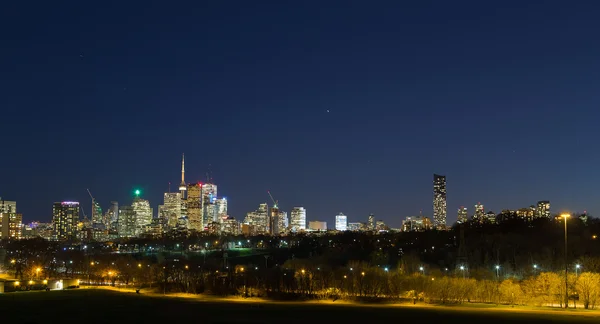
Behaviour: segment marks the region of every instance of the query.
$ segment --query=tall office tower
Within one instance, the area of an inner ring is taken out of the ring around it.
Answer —
[[[368,223],[367,221],[368,230],[375,230],[375,223],[374,214],[370,214],[368,217]]]
[[[181,182],[179,188],[181,201],[180,206],[181,206],[181,210],[180,214],[183,218],[187,215],[186,192],[187,187],[185,181],[184,153],[183,155],[182,153],[181,174]]]
[[[257,210],[248,213],[244,222],[245,223],[254,227],[254,232],[257,234],[266,234],[270,233],[269,209],[267,203],[262,203]]]
[[[118,228],[119,209],[118,202],[114,201],[111,201],[111,205],[106,214],[106,218],[109,224],[109,228],[112,230],[117,230]]]
[[[215,205],[216,203],[217,215],[219,219],[219,222],[221,222],[226,219],[227,219],[228,216],[227,211],[227,198],[224,197],[216,199]]]
[[[21,239],[23,226],[22,221],[22,215],[15,212],[0,212],[0,239]]]
[[[270,208],[270,212],[268,217],[269,221],[269,233],[272,235],[279,235],[280,231],[279,226],[279,217],[280,217],[279,213],[279,209],[275,204],[274,206]]]
[[[468,220],[468,212],[466,207],[462,206],[458,209],[457,223],[461,224],[467,222]]]
[[[537,217],[551,218],[550,217],[550,202],[548,201],[538,201],[537,204],[537,210],[536,208],[537,213]]]
[[[95,198],[92,198],[92,223],[95,224],[101,224],[106,225],[106,221],[105,221],[101,206],[100,205],[96,200]]]
[[[217,185],[210,183],[205,183],[201,185],[201,200],[202,216],[205,226],[210,223],[215,221],[215,214],[213,211],[214,205],[216,201],[217,193]]]
[[[152,224],[153,214],[153,208],[150,207],[150,201],[137,197],[133,201],[132,206],[131,206],[135,214],[135,235],[137,236],[143,233],[144,230],[144,226]]]
[[[202,213],[201,190],[202,185],[199,183],[192,183],[188,184],[187,193],[187,197],[186,204],[188,223],[189,229],[198,231],[202,231],[207,224],[203,220]]]
[[[433,174],[433,209],[434,227],[439,230],[443,230],[446,229],[447,210],[446,193],[446,177],[441,175]]]
[[[0,213],[16,213],[16,201],[10,201],[2,200],[1,196],[0,199]]]
[[[346,231],[347,229],[348,222],[347,221],[347,216],[340,212],[339,214],[335,216],[335,229],[339,231]]]
[[[65,202],[55,202],[53,206],[53,222],[54,238],[58,240],[63,240],[74,239],[76,236],[77,225],[78,225],[80,209],[79,202],[63,201]]]
[[[474,206],[475,208],[475,212],[473,218],[475,220],[479,222],[482,222],[484,219],[485,212],[484,211],[484,205],[483,205],[479,202]]]
[[[218,207],[216,204],[216,198],[213,197],[212,201],[207,203],[203,204],[202,210],[203,220],[205,220],[205,226],[206,228],[206,224],[215,223],[220,223],[221,221],[219,220],[218,211]]]
[[[164,199],[160,214],[159,215],[162,219],[163,224],[170,230],[177,227],[177,222],[181,215],[181,192],[175,193],[164,193]]]
[[[121,206],[118,213],[119,214],[118,223],[118,236],[123,238],[136,237],[136,214],[132,206]]]
[[[306,211],[304,207],[293,207],[290,214],[291,221],[290,222],[290,231],[294,233],[300,232],[306,230]]]

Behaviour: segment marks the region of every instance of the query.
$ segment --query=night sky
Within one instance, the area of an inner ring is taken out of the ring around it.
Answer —
[[[596,1],[528,1],[195,1],[191,2],[147,1],[76,1],[11,1],[0,8],[1,46],[0,55],[1,159],[0,197],[15,201],[25,220],[50,221],[53,201],[79,200],[90,217],[88,187],[106,210],[111,200],[130,205],[134,188],[141,188],[155,210],[170,182],[174,191],[179,182],[181,153],[186,153],[186,181],[204,181],[209,169],[221,195],[229,199],[229,214],[239,220],[267,200],[269,189],[285,211],[298,204],[306,207],[308,220],[325,220],[333,227],[334,215],[343,211],[351,221],[365,221],[369,212],[397,228],[405,216],[432,214],[432,173],[447,175],[449,224],[456,220],[456,208],[482,202],[487,210],[525,207],[541,200],[551,200],[552,212],[586,210],[593,215],[600,213],[598,196],[600,73],[600,4]]]

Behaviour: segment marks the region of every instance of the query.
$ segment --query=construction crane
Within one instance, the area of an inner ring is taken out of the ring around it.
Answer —
[[[96,221],[96,219],[94,219],[95,211],[95,199],[92,195],[89,189],[86,189],[91,199],[91,205],[92,203],[91,209],[92,207],[92,215],[91,213],[92,220],[91,218],[92,223]]]
[[[269,190],[267,192],[273,203],[274,208],[278,208],[278,201],[275,200]]]

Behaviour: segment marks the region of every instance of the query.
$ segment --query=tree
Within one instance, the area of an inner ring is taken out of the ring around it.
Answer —
[[[521,301],[523,296],[523,292],[519,283],[515,282],[511,279],[507,279],[502,282],[499,287],[499,292],[502,300],[512,305],[517,304]]]
[[[585,309],[589,309],[590,305],[593,309],[600,296],[600,274],[588,272],[584,272],[577,278],[576,285],[576,289],[580,299],[583,303]]]

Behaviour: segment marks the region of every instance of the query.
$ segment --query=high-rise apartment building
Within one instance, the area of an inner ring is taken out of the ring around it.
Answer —
[[[442,175],[434,174],[433,177],[433,209],[434,227],[439,230],[444,230],[446,227],[447,212],[446,189],[446,177]]]
[[[92,198],[92,223],[95,224],[101,224],[105,226],[107,225],[107,222],[104,217],[105,216],[102,211],[102,209],[100,205],[95,198]]]
[[[548,201],[538,201],[537,203],[537,207],[536,212],[537,212],[536,216],[539,217],[550,218],[550,202]]]
[[[16,201],[10,201],[2,200],[1,196],[0,199],[0,213],[16,213]]]
[[[203,221],[205,225],[213,222],[218,221],[216,211],[217,185],[210,183],[201,184],[201,205]]]
[[[108,223],[108,229],[115,230],[117,230],[118,225],[119,209],[118,202],[114,201],[111,201],[111,205],[109,209],[107,210],[105,215],[105,219]]]
[[[306,211],[304,207],[293,207],[290,214],[291,221],[290,222],[290,231],[294,233],[307,230],[306,229]]]
[[[335,229],[338,231],[346,231],[348,228],[347,216],[340,212],[339,214],[335,216]]]
[[[21,239],[23,226],[22,221],[22,214],[14,212],[2,212],[0,215],[0,239]]]
[[[202,186],[200,183],[192,183],[188,184],[187,191],[186,207],[188,222],[189,229],[197,231],[204,231],[204,226],[208,224],[203,221],[202,212],[201,190]]]
[[[153,208],[150,207],[149,201],[138,197],[134,198],[131,208],[132,207],[135,214],[136,230],[135,234],[136,236],[144,232],[144,227],[152,223],[153,215]]]
[[[63,202],[55,202],[53,206],[53,222],[54,238],[58,240],[64,240],[73,239],[76,237],[77,225],[78,225],[80,209],[79,202],[65,201]]]
[[[468,220],[468,212],[466,207],[462,206],[458,209],[457,216],[457,223],[462,224],[462,223],[466,223]]]

